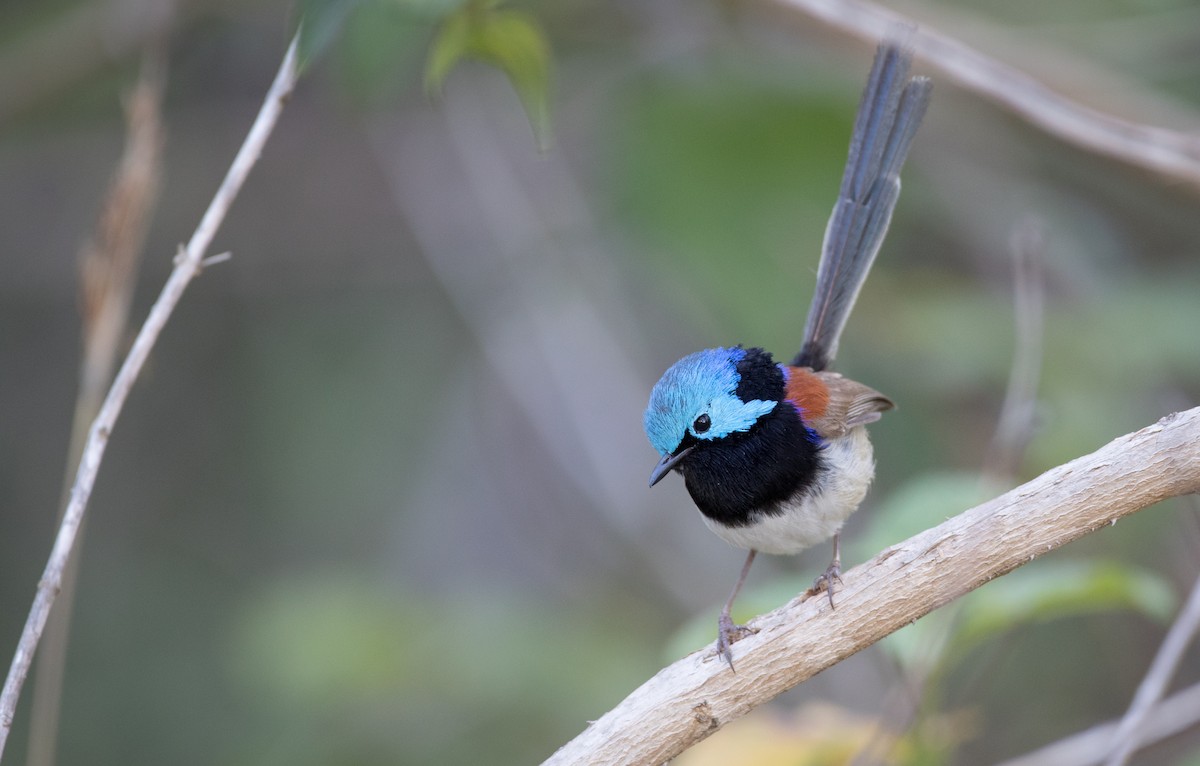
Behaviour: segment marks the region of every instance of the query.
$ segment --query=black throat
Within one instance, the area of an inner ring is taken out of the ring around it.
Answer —
[[[778,405],[745,432],[736,432],[713,442],[699,442],[680,466],[689,492],[700,511],[708,518],[730,527],[747,526],[759,516],[781,513],[783,503],[796,496],[813,491],[824,465],[820,441],[803,423],[795,407],[784,399],[784,379],[782,370],[775,364],[770,354],[758,348],[750,348],[738,366],[741,381],[735,393],[743,401],[760,400],[777,401]]]

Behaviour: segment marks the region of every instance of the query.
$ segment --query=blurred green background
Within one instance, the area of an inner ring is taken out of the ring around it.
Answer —
[[[743,559],[704,528],[678,479],[645,489],[655,455],[641,432],[641,412],[652,383],[674,359],[699,348],[745,341],[790,357],[798,346],[820,245],[873,46],[767,4],[576,0],[506,4],[534,20],[553,55],[543,152],[525,110],[532,96],[487,62],[461,62],[431,99],[423,86],[425,58],[459,2],[354,2],[308,71],[212,249],[235,255],[196,281],[165,331],[117,426],[89,511],[62,709],[60,763],[211,764],[521,764],[541,761],[664,664],[712,639],[717,611]],[[1014,353],[1011,236],[1032,217],[1043,229],[1046,302],[1036,428],[1011,485],[1196,402],[1200,391],[1200,194],[1188,185],[1089,154],[1039,131],[920,63],[937,80],[933,105],[914,146],[891,233],[844,337],[837,368],[893,397],[900,407],[873,428],[879,479],[847,530],[850,566],[996,492],[981,481]],[[167,35],[164,177],[131,316],[139,324],[246,132],[281,56],[299,9],[287,3],[200,0],[11,1],[0,5],[0,657],[10,657],[52,541],[80,360],[78,248],[90,235],[123,141],[122,95],[132,86],[144,44]],[[680,763],[843,763],[872,742],[887,763],[985,763],[1020,754],[1122,713],[1197,572],[1197,506],[1168,502],[1043,558],[813,679],[692,751]],[[1200,8],[1187,1],[974,2],[895,7],[1104,111],[1155,121],[1134,106],[1152,94],[1189,131],[1200,127]],[[784,603],[826,566],[827,549],[758,564],[740,617]],[[1200,735],[1192,731],[1144,753],[1139,763],[1200,763]],[[5,762],[24,762],[30,714],[27,690]],[[1200,677],[1195,649],[1178,672],[1177,687]]]

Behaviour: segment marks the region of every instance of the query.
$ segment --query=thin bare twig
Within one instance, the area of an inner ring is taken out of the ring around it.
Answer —
[[[70,442],[67,455],[59,518],[69,500],[74,469],[78,464],[87,439],[89,426],[98,413],[119,357],[120,345],[127,333],[129,312],[144,243],[160,182],[162,137],[161,108],[164,80],[164,58],[161,46],[155,44],[144,56],[138,82],[125,101],[127,128],[125,149],[105,199],[95,234],[82,250],[80,260],[83,331],[82,361]],[[63,575],[57,610],[51,615],[42,638],[34,679],[27,766],[49,766],[54,763],[62,687],[81,543],[77,542]],[[84,537],[82,524],[77,538]]]
[[[176,259],[175,266],[127,355],[91,428],[64,516],[0,696],[0,757],[13,724],[16,706],[35,651],[61,584],[63,571],[70,556],[110,435],[125,401],[154,344],[189,283],[200,271],[206,250],[261,152],[297,79],[298,34],[291,42],[262,107],[217,192],[188,243]]]
[[[837,608],[831,610],[823,600],[802,597],[749,623],[753,634],[734,645],[737,673],[731,672],[709,647],[670,664],[547,760],[545,764],[662,764],[736,718],[939,607],[1033,559],[1166,498],[1200,491],[1200,407],[1167,417],[1135,433],[1120,437],[1097,451],[1049,471],[1038,478],[886,550],[868,562],[846,573]]]
[[[1124,766],[1139,746],[1139,732],[1149,715],[1162,698],[1187,648],[1200,629],[1200,579],[1197,580],[1186,603],[1169,630],[1149,669],[1139,685],[1130,706],[1113,735],[1110,744],[1110,755],[1105,766]]]
[[[1038,384],[1040,377],[1043,354],[1045,282],[1043,273],[1044,235],[1040,223],[1028,218],[1011,234],[1010,245],[1014,266],[1014,312],[1015,334],[1014,353],[1004,400],[983,472],[985,479],[996,486],[1009,485],[1015,478],[1029,442],[1034,434]]]
[[[1015,330],[1014,349],[1006,391],[989,452],[982,468],[982,485],[985,491],[1010,487],[1016,480],[1018,469],[1034,431],[1037,388],[1042,367],[1044,323],[1044,236],[1039,221],[1028,217],[1013,231],[1010,240],[1010,253],[1014,262],[1013,309]],[[923,700],[957,624],[961,600],[944,608],[938,630],[923,643],[921,659],[902,669],[903,677],[895,683],[884,704],[880,722],[871,741],[857,754],[852,766],[868,766],[883,762],[886,751],[883,745],[892,731],[902,726],[911,730],[918,722]]]
[[[994,59],[923,23],[913,36],[913,44],[918,56],[963,86],[989,98],[1051,134],[1085,149],[1200,187],[1200,138],[1196,134],[1166,129],[1122,119],[1084,105],[1061,94],[1025,72]],[[773,4],[795,10],[860,37],[879,39],[897,23],[913,23],[909,19],[866,0],[770,0]]]
[[[1050,744],[1030,753],[1004,762],[996,766],[1093,766],[1102,762],[1108,753],[1119,723],[1112,720]],[[1195,684],[1154,705],[1150,714],[1133,735],[1137,747],[1142,748],[1183,732],[1200,723],[1200,684]]]

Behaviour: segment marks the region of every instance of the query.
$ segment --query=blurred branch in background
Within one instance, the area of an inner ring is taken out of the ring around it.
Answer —
[[[1099,725],[1080,733],[1053,743],[1028,754],[1001,763],[996,766],[1093,766],[1102,762],[1109,752],[1120,722],[1114,721]],[[1133,735],[1134,748],[1144,748],[1193,728],[1200,723],[1200,684],[1195,684],[1153,705],[1144,723]]]
[[[1020,224],[1009,239],[1014,268],[1013,307],[1015,331],[1013,359],[1005,394],[989,453],[983,468],[983,479],[996,487],[1009,486],[1015,480],[1022,460],[1036,429],[1037,388],[1043,360],[1045,287],[1044,266],[1045,253],[1044,232],[1041,222],[1031,218]]]
[[[161,173],[163,134],[161,115],[165,60],[161,47],[155,46],[144,55],[138,82],[126,100],[127,135],[124,152],[101,211],[96,232],[80,253],[83,337],[80,379],[63,482],[63,496],[59,517],[69,501],[74,468],[79,463],[91,423],[99,412],[127,331],[129,311],[145,239],[157,195]],[[46,626],[34,681],[28,764],[35,766],[54,764],[63,678],[83,530],[81,523],[78,541],[64,571],[57,609]]]
[[[104,64],[122,61],[146,46],[147,42],[163,38],[180,19],[178,12],[198,3],[173,0],[107,0],[74,5],[37,30],[18,39],[15,44],[0,47],[0,123],[92,74]]]
[[[1164,700],[1163,696],[1187,648],[1200,630],[1200,578],[1193,586],[1190,596],[1174,622],[1140,685],[1128,710],[1119,722],[1104,724],[1047,746],[1027,755],[1006,762],[1000,766],[1090,766],[1103,762],[1107,766],[1124,766],[1137,750],[1200,724],[1200,685],[1194,685]]]
[[[284,105],[296,82],[297,35],[290,44],[262,107],[219,188],[187,245],[181,246],[171,273],[132,346],[91,426],[59,530],[0,696],[0,758],[11,729],[21,690],[53,605],[62,585],[64,572],[71,555],[111,432],[132,387],[158,337],[192,279],[206,266],[205,253],[273,130]]]
[[[1122,119],[1072,100],[1026,73],[978,51],[964,43],[938,31],[923,20],[906,17],[865,0],[769,0],[775,5],[800,12],[857,36],[878,40],[896,23],[920,24],[912,40],[918,56],[962,85],[997,102],[1058,138],[1086,149],[1189,184],[1195,190],[1200,190],[1200,136]],[[1146,96],[1144,83],[1126,87],[1118,100],[1139,105],[1158,100]],[[1109,71],[1094,71],[1083,79],[1112,86],[1124,79]],[[1040,51],[1024,60],[1062,60],[1061,52]],[[1138,114],[1169,112],[1179,114],[1183,109],[1172,103],[1153,110],[1138,110]],[[929,15],[942,21],[949,10],[942,6]],[[1194,125],[1200,117],[1189,111],[1185,118]]]
[[[1138,747],[1149,718],[1159,704],[1183,657],[1186,650],[1200,630],[1200,579],[1196,579],[1191,594],[1164,639],[1149,669],[1139,685],[1129,708],[1112,737],[1111,744],[1111,754],[1105,766],[1124,766]]]
[[[444,117],[424,130],[386,125],[372,132],[374,145],[397,206],[420,245],[420,251],[472,333],[490,369],[489,378],[512,397],[552,462],[543,469],[568,480],[575,496],[624,537],[637,557],[637,569],[654,572],[641,580],[648,588],[663,583],[676,603],[686,603],[695,586],[679,576],[678,551],[648,550],[643,532],[650,519],[644,485],[623,480],[646,472],[643,454],[607,449],[620,441],[627,424],[602,413],[638,411],[644,405],[645,378],[622,339],[632,335],[623,324],[633,312],[612,309],[624,303],[618,276],[596,251],[598,239],[586,201],[561,162],[549,162],[531,152],[519,157],[501,137],[485,85],[463,78],[443,99]],[[468,196],[442,200],[428,179],[461,173]],[[462,220],[475,220],[486,241],[473,241]]]
[[[644,490],[649,449],[637,424],[656,365],[695,345],[746,339],[786,347],[828,207],[829,185],[845,148],[849,55],[826,60],[833,44],[859,49],[858,39],[782,3],[503,4],[533,9],[553,44],[555,151],[538,157],[510,82],[488,65],[455,68],[436,106],[421,93],[422,54],[449,7],[442,3],[309,0],[298,7],[350,6],[347,29],[296,101],[222,230],[243,257],[179,308],[127,408],[86,513],[92,516],[72,633],[57,758],[110,763],[531,763],[542,759],[660,668],[710,641],[710,611],[739,562],[696,520],[682,484],[661,496]],[[1003,243],[1031,207],[1045,221],[1047,294],[1037,432],[1014,485],[1172,411],[1154,392],[1200,385],[1195,343],[1198,226],[1191,187],[1064,142],[967,89],[951,85],[908,193],[914,195],[860,316],[851,365],[902,401],[901,414],[879,433],[880,473],[872,503],[851,529],[857,563],[984,500],[979,474],[1012,365],[1011,267]],[[740,724],[797,727],[816,699],[855,717],[857,740],[821,720],[822,736],[847,756],[876,731],[884,763],[994,763],[1113,719],[1110,729],[1082,734],[1106,758],[1116,724],[1194,580],[1197,539],[1164,507],[996,580],[749,715],[685,754],[696,764],[755,760]],[[140,44],[120,42],[158,11],[144,0],[65,0],[0,11],[0,79],[31,94],[15,112],[0,88],[3,285],[4,451],[0,524],[5,652],[14,646],[46,554],[36,543],[53,523],[80,360],[73,255],[94,222],[124,130],[109,104],[135,71]],[[1032,74],[1056,91],[1109,112],[1181,131],[1198,123],[1193,111],[1137,108],[1167,87],[1195,104],[1197,24],[1183,24],[1187,0],[1142,6],[901,3],[886,4]],[[168,177],[146,250],[169,253],[218,184],[275,67],[276,6],[174,0]],[[780,559],[746,618],[792,599],[807,563]],[[1150,729],[1182,712],[1162,737],[1195,723],[1196,687],[1155,706]],[[1165,765],[1196,745],[1195,730],[1134,758]],[[26,749],[31,688],[5,752],[16,765]],[[111,34],[96,12],[143,8]],[[167,273],[151,279],[120,354]],[[792,738],[785,762],[830,752]],[[1194,645],[1174,683],[1195,683]],[[49,26],[74,31],[51,49]],[[710,745],[736,756],[702,761]],[[722,726],[722,697],[705,696]],[[48,660],[49,623],[36,659]]]
[[[981,497],[1010,488],[1017,480],[1019,467],[1034,433],[1038,385],[1042,367],[1044,340],[1044,234],[1041,220],[1029,217],[1017,226],[1009,240],[1013,269],[1014,350],[1004,400],[998,415],[990,449],[982,467],[980,487]],[[939,614],[940,620],[919,623],[926,634],[917,642],[919,654],[907,663],[892,654],[900,676],[885,700],[879,722],[870,741],[855,754],[854,766],[884,763],[895,743],[897,730],[906,729],[908,738],[920,740],[922,719],[942,714],[938,680],[947,674],[947,656],[953,653],[954,636],[962,630],[962,607],[968,602],[964,599],[948,604]]]
[[[823,609],[823,600],[800,598],[749,623],[753,634],[736,644],[737,673],[729,672],[708,647],[663,669],[544,763],[553,765],[572,764],[662,763],[762,704],[952,600],[1055,549],[1162,500],[1200,491],[1200,407],[1160,419],[1157,423],[1117,439],[1093,453],[1053,469],[1030,482],[885,550],[868,563],[847,572],[837,609]]]

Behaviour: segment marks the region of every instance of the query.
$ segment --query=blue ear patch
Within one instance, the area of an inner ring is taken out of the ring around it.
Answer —
[[[748,430],[760,417],[772,411],[778,403],[774,401],[754,400],[744,403],[734,394],[741,380],[735,365],[747,354],[743,348],[710,349],[694,353],[681,359],[669,368],[654,387],[644,417],[644,428],[651,443],[662,456],[673,454],[687,434],[701,441],[719,439],[735,432]],[[708,414],[711,424],[707,430],[698,434],[693,428],[694,421],[702,414]]]

